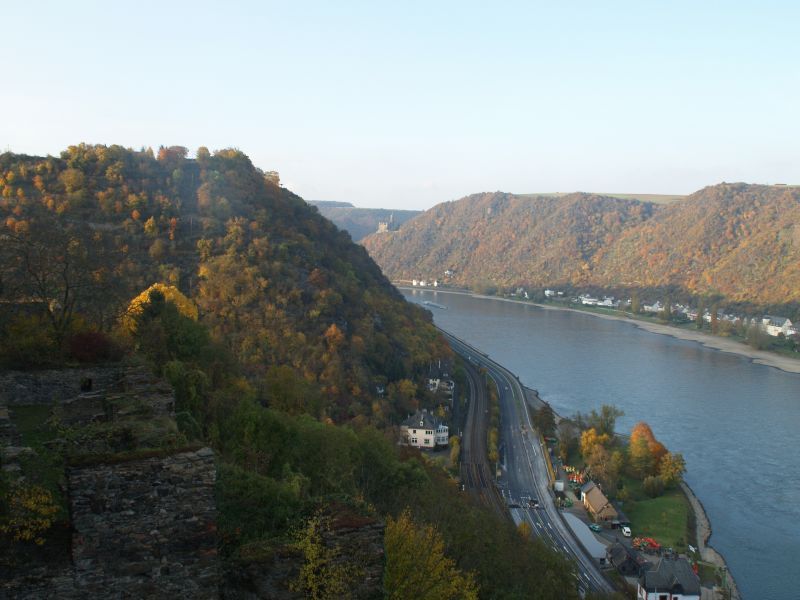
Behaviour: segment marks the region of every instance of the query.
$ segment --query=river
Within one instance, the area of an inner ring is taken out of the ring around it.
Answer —
[[[530,305],[435,291],[409,290],[403,293],[413,302],[433,301],[448,308],[429,307],[437,325],[470,343],[518,375],[524,384],[534,389],[561,414],[569,415],[612,403],[626,412],[617,422],[617,431],[627,433],[640,419],[649,422],[655,434],[671,451],[682,452],[687,464],[686,480],[704,505],[714,531],[709,543],[723,554],[744,598],[751,600],[788,600],[800,597],[794,572],[800,553],[800,452],[794,444],[800,441],[800,376],[750,362],[747,358],[703,347],[697,343],[644,331],[626,322],[601,319],[577,312],[546,310]]]

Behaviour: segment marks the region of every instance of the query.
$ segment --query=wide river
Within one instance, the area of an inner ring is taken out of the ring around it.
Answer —
[[[420,303],[427,300],[446,306],[447,310],[430,307],[437,325],[470,343],[518,375],[524,384],[534,389],[562,415],[586,412],[605,403],[618,406],[626,413],[617,423],[618,432],[628,432],[637,421],[647,420],[657,437],[672,451],[682,452],[687,462],[686,480],[703,503],[714,530],[710,543],[723,554],[745,599],[798,600],[800,593],[795,573],[800,554],[800,448],[800,376],[750,362],[747,358],[703,347],[698,343],[643,331],[628,322],[600,319],[590,315],[442,292],[411,290],[404,292],[408,300]]]

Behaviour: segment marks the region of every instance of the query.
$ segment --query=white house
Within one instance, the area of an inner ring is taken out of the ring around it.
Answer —
[[[659,563],[649,570],[645,571],[639,579],[637,587],[637,600],[700,600],[701,591],[699,579],[686,559],[680,558],[662,558]]]
[[[660,301],[657,301],[651,305],[645,304],[642,308],[644,312],[653,313],[659,313],[664,310],[664,306],[662,305]]]
[[[435,431],[435,442],[437,446],[447,446],[449,443],[449,427],[440,422]]]
[[[781,334],[788,336],[794,332],[794,328],[792,322],[787,318],[767,315],[762,318],[762,329],[764,329],[769,336],[777,336]]]
[[[425,409],[421,409],[404,421],[401,425],[401,435],[404,444],[419,448],[425,448],[432,449],[438,446],[447,446],[449,442],[449,429],[450,428]]]
[[[616,300],[612,297],[606,297],[608,296],[604,297],[602,301],[598,301],[597,304],[598,306],[609,307],[614,307],[618,306],[619,303],[615,301]]]

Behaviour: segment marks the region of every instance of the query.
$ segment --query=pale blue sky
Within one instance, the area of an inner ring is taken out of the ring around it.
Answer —
[[[308,199],[347,200],[359,206],[424,208],[477,191],[575,191],[685,193],[722,181],[800,183],[800,2],[669,1],[475,2],[104,2],[2,2],[1,11],[0,150],[51,155],[76,142],[116,143],[132,147],[173,145],[241,148],[260,168],[279,171],[285,185]]]

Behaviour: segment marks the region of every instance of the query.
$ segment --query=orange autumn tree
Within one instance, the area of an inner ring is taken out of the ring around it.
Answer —
[[[668,452],[665,446],[656,439],[649,425],[645,422],[639,422],[632,428],[629,448],[630,464],[635,476],[642,478],[658,473],[662,459]]]
[[[155,283],[131,300],[127,310],[122,318],[122,325],[124,330],[129,333],[134,333],[136,330],[138,317],[144,312],[144,308],[150,301],[150,293],[153,291],[160,292],[166,302],[170,302],[174,304],[182,315],[190,318],[196,322],[198,318],[198,309],[194,302],[188,298],[183,294],[174,286],[161,283]]]

